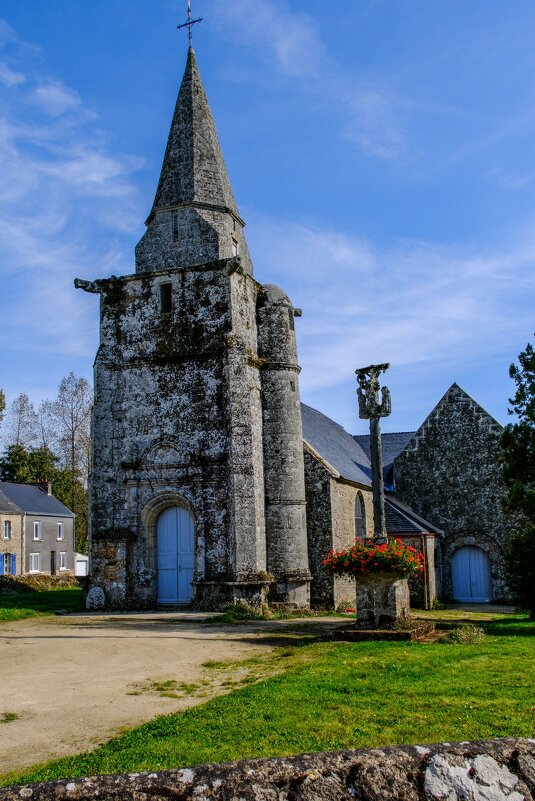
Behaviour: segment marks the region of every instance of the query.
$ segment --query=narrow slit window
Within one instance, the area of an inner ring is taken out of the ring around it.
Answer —
[[[178,212],[174,211],[176,212],[172,212],[172,241],[176,243],[179,241],[179,233],[178,216]]]
[[[232,240],[232,254],[234,257],[238,256],[238,240],[233,235]]]
[[[169,314],[172,310],[172,288],[171,283],[165,283],[160,285],[160,310],[162,314]]]
[[[361,539],[365,537],[366,533],[366,522],[364,500],[361,493],[357,493],[355,501],[355,533],[356,537]]]

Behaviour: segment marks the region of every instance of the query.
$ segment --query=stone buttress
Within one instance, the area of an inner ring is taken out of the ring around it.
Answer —
[[[94,366],[95,392],[92,426],[92,468],[90,480],[90,602],[110,608],[153,607],[169,594],[161,588],[167,546],[161,521],[170,509],[193,530],[187,602],[206,609],[241,599],[258,604],[266,600],[271,570],[277,577],[277,597],[305,602],[307,573],[303,473],[295,461],[297,448],[295,411],[299,406],[296,357],[269,353],[276,343],[267,333],[272,323],[267,322],[260,339],[262,354],[258,352],[257,311],[262,322],[270,315],[265,291],[253,280],[251,261],[206,96],[191,47],[172,122],[155,200],[147,222],[147,230],[136,248],[136,274],[95,281],[77,280],[74,285],[100,295],[100,344]],[[291,452],[277,489],[272,458],[278,435]],[[277,375],[293,383],[291,403],[267,367],[278,360],[287,364]],[[290,413],[287,431],[273,414],[274,402]],[[286,330],[292,310],[288,300],[284,310]],[[262,404],[261,389],[275,395]],[[269,540],[266,549],[266,501],[267,497]],[[305,551],[296,533],[300,526]],[[177,522],[178,540],[185,535]],[[269,480],[265,487],[264,459]],[[263,438],[263,413],[267,432]]]

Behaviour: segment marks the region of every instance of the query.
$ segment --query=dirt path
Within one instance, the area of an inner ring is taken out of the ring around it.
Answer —
[[[1,625],[0,630],[0,661],[2,672],[0,703],[0,773],[90,749],[107,740],[122,728],[147,721],[159,714],[171,712],[206,701],[206,697],[198,697],[195,690],[175,693],[176,697],[162,695],[161,684],[175,689],[184,684],[197,684],[211,674],[212,683],[205,688],[208,693],[223,692],[229,685],[214,686],[213,673],[202,666],[207,661],[243,660],[256,654],[269,652],[274,643],[272,633],[263,634],[248,628],[213,628],[200,625],[203,615],[147,614],[112,616],[103,615],[35,618]]]

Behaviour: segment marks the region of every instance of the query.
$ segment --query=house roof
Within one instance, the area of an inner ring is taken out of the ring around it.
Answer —
[[[4,512],[34,514],[67,517],[74,517],[75,515],[55,497],[32,485],[7,482],[0,482],[0,510]]]
[[[442,530],[439,529],[413,512],[409,507],[402,503],[394,495],[387,495],[385,498],[385,511],[387,532],[389,535],[402,534],[417,534],[428,533],[443,534]]]
[[[20,509],[2,489],[3,483],[0,483],[0,511],[6,513],[16,514],[20,514]]]
[[[341,478],[361,484],[367,487],[371,487],[371,470],[369,457],[358,442],[338,424],[323,414],[305,404],[301,404],[304,440]]]

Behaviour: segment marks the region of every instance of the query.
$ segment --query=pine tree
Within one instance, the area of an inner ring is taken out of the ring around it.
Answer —
[[[515,396],[510,400],[511,405],[510,414],[516,415],[517,421],[506,426],[501,439],[503,474],[507,489],[505,508],[511,514],[514,525],[514,530],[506,551],[506,566],[509,585],[522,605],[529,609],[531,617],[535,619],[535,350],[530,343],[518,356],[519,365],[511,364],[509,373],[516,386]]]

